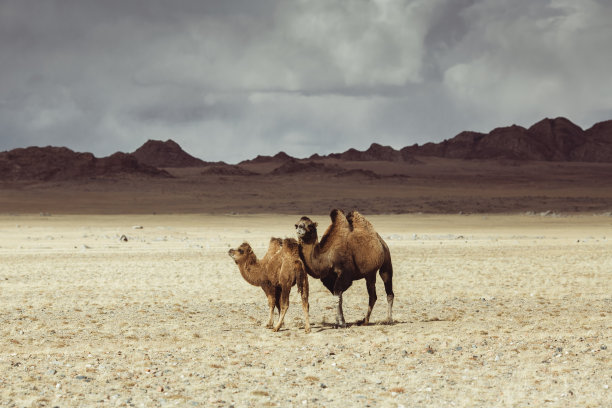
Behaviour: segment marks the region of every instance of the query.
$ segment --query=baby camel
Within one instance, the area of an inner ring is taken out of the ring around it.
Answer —
[[[261,287],[268,298],[270,317],[266,327],[273,327],[273,331],[278,331],[282,324],[289,305],[289,297],[292,286],[296,284],[301,295],[303,309],[305,317],[305,332],[310,333],[308,294],[309,295],[308,277],[299,254],[299,246],[295,239],[287,238],[282,240],[278,238],[271,238],[268,250],[262,259],[258,260],[250,245],[246,241],[236,249],[229,249],[229,255],[237,264],[244,279],[252,285]],[[280,316],[277,324],[273,326],[275,305],[279,310]]]

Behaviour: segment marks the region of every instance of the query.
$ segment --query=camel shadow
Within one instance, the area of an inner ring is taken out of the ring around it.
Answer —
[[[352,322],[347,322],[345,326],[343,327],[338,326],[336,323],[322,322],[315,326],[312,326],[312,332],[321,332],[329,330],[347,329],[353,327],[358,327],[381,326],[394,326],[399,324],[403,324],[408,323],[405,321],[395,320],[392,322],[383,321],[377,322],[371,322],[366,325],[363,324],[363,319]]]

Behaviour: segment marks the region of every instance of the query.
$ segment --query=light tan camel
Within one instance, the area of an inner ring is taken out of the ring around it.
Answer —
[[[335,209],[329,214],[332,222],[319,242],[317,232],[317,224],[304,215],[295,226],[300,246],[300,253],[308,274],[315,278],[320,279],[324,285],[337,298],[337,305],[336,324],[342,327],[346,326],[342,308],[342,294],[351,286],[353,281],[365,278],[369,299],[368,309],[365,318],[359,323],[368,324],[373,307],[377,299],[375,284],[377,270],[384,283],[388,305],[386,322],[392,323],[392,309],[394,297],[392,286],[392,280],[393,270],[389,248],[385,242],[375,230],[369,221],[356,211],[351,212],[347,217],[342,210]]]
[[[309,295],[308,277],[299,254],[299,245],[295,239],[288,239],[271,238],[268,250],[262,259],[258,260],[250,245],[246,241],[236,249],[230,249],[229,254],[237,264],[244,279],[252,285],[261,287],[266,295],[268,300],[270,315],[269,320],[266,326],[277,332],[282,325],[289,305],[289,297],[292,286],[297,284],[298,290],[301,295],[303,309],[305,317],[305,332],[310,333],[308,294]],[[275,307],[279,309],[280,316],[277,325],[273,325]]]

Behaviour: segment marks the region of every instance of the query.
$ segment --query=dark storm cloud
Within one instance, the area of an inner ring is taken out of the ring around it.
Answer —
[[[544,117],[564,115],[584,126],[612,117],[612,85],[608,79],[611,56],[610,2],[598,0],[503,1],[499,0],[255,1],[167,1],[3,0],[0,9],[0,150],[29,145],[62,145],[104,156],[117,150],[133,151],[148,139],[174,139],[188,151],[204,159],[236,161],[259,154],[273,154],[281,150],[299,156],[343,150],[349,147],[365,148],[374,141],[398,148],[418,142],[442,140],[466,129],[486,131],[493,127],[515,123],[528,125]]]

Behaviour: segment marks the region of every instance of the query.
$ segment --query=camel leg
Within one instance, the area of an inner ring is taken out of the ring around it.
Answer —
[[[337,299],[337,306],[336,323],[337,327],[340,327],[345,328],[346,326],[345,318],[344,318],[342,306],[342,298],[343,292],[340,292],[336,295]]]
[[[348,272],[344,272],[344,270],[336,270],[335,272],[338,277],[334,284],[334,288],[333,293],[337,298],[337,309],[336,322],[337,326],[342,328],[346,327],[345,319],[343,313],[342,302],[343,302],[342,298],[343,292],[351,286],[352,282],[350,278],[351,274]]]
[[[369,301],[368,308],[366,315],[362,323],[364,325],[368,325],[369,321],[372,311],[377,299],[375,284],[376,280],[376,273],[366,276],[366,285],[369,297]]]
[[[276,325],[272,331],[277,332],[283,324],[284,318],[289,306],[289,296],[291,288],[290,285],[288,288],[284,288],[282,289],[280,299],[281,311],[279,319]]]
[[[310,334],[311,328],[310,330],[309,311],[309,299],[308,301],[309,293],[309,287],[308,278],[304,272],[301,297],[303,310],[305,317],[305,332]]]
[[[274,310],[276,305],[276,301],[274,292],[272,291],[265,291],[268,300],[269,310],[269,320],[265,327],[267,328],[271,328],[273,327],[274,319]]]
[[[281,286],[276,286],[275,289],[275,305],[277,310],[280,316],[281,310],[281,306],[280,302],[282,289]]]
[[[392,310],[394,298],[394,295],[392,287],[392,269],[383,272],[381,269],[380,275],[384,283],[385,289],[387,296],[388,307],[387,310],[387,318],[386,323],[393,324],[392,314]]]

